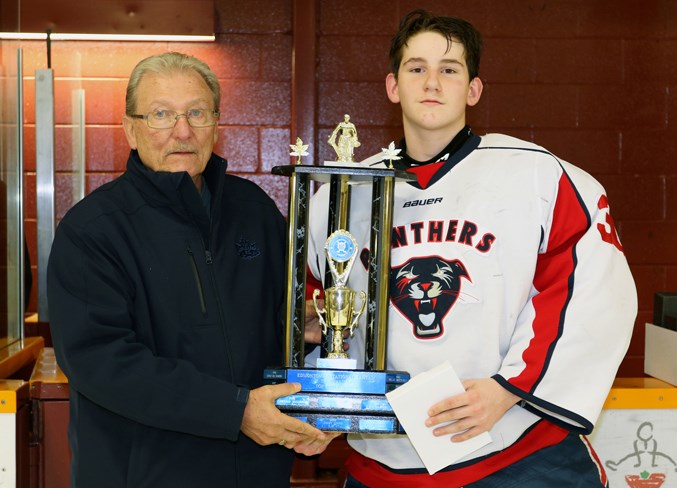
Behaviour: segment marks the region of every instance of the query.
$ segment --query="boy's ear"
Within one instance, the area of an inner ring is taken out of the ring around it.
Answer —
[[[479,101],[483,90],[483,85],[481,80],[479,77],[475,77],[470,83],[469,88],[467,100],[467,105],[472,106],[476,105]]]
[[[398,86],[397,81],[393,73],[389,73],[386,77],[385,82],[387,95],[390,101],[394,103],[399,103],[400,99],[398,93]]]

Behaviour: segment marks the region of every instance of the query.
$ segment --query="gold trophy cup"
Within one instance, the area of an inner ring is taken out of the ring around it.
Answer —
[[[353,236],[345,230],[337,230],[328,237],[325,246],[325,252],[335,285],[325,290],[325,308],[321,309],[316,300],[321,290],[315,289],[313,293],[314,306],[323,329],[323,334],[327,335],[328,329],[332,329],[332,345],[326,357],[330,359],[349,359],[349,355],[343,351],[343,338],[346,329],[351,337],[366,304],[366,295],[365,291],[360,291],[361,304],[359,310],[355,310],[355,299],[357,291],[344,286],[357,254],[357,243]],[[344,268],[339,272],[339,267]]]

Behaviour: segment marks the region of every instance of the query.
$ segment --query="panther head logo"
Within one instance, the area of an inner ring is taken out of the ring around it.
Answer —
[[[441,336],[443,332],[443,319],[457,300],[460,293],[462,277],[472,282],[464,265],[458,260],[448,261],[436,256],[423,258],[413,258],[401,266],[392,268],[390,275],[390,291],[391,301],[400,312],[411,322],[415,336],[420,339],[431,339]]]

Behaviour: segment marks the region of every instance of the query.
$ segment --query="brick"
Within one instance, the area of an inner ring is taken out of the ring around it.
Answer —
[[[513,38],[487,38],[485,42],[485,47],[480,66],[480,78],[486,83],[498,82],[503,83],[516,83],[525,84],[532,83],[536,80],[537,68],[535,63],[536,53],[536,44],[533,39]],[[514,61],[519,58],[519,62]]]
[[[623,175],[602,175],[598,178],[605,188],[610,201],[610,208],[614,219],[621,221],[626,220],[660,220],[664,218],[664,210],[663,206],[665,199],[664,181],[662,177],[650,175],[643,176],[622,174]]]
[[[328,82],[319,84],[318,95],[318,124],[334,128],[343,119],[343,114],[349,114],[358,128],[365,125],[397,125],[401,119],[401,115],[399,111],[399,105],[392,104],[387,97],[384,83],[342,83]]]
[[[666,188],[665,192],[666,196],[666,218],[670,220],[677,220],[677,176],[668,176],[665,180],[665,184]]]
[[[263,128],[261,132],[261,174],[268,174],[274,166],[289,165],[292,158],[288,155],[291,151],[289,145],[295,142],[290,137],[289,130],[285,128]],[[310,164],[312,160],[311,156],[302,158],[302,164]],[[315,150],[314,146],[309,148],[308,152],[312,154]]]
[[[119,176],[120,176],[120,173],[113,172],[109,173],[88,173],[86,179],[86,184],[85,191],[87,195],[102,185],[113,180]]]
[[[673,2],[664,2],[664,8],[666,9],[666,13],[664,17],[666,23],[665,32],[665,37],[669,38],[673,38],[677,37],[677,5]]]
[[[470,2],[463,0],[426,0],[424,6],[420,0],[400,0],[397,15],[397,22],[391,27],[383,25],[387,29],[389,33],[394,34],[401,18],[414,9],[425,8],[437,15],[456,16],[464,18],[473,24],[485,37],[490,34],[488,25],[489,19],[489,13],[494,7],[493,2],[481,1],[476,1]]]
[[[485,95],[485,93],[490,93],[491,89],[489,85],[485,84],[482,96],[478,104],[472,107],[466,107],[466,123],[473,128],[486,127],[489,125],[490,110],[490,106],[488,101],[490,97],[489,95]],[[486,132],[486,130],[477,132],[478,133]]]
[[[677,80],[677,61],[672,54],[677,48],[675,41],[667,39],[647,38],[649,39],[624,39],[624,54],[623,65],[626,67],[627,75],[630,79],[633,77],[631,73],[642,73],[642,78],[662,83]]]
[[[634,221],[632,222],[622,222],[619,232],[623,243],[625,253],[630,264],[661,265],[677,265],[677,221]]]
[[[620,172],[620,133],[615,130],[590,130],[568,129],[541,129],[537,127],[533,129],[535,143],[543,146],[557,156],[581,168],[594,175],[599,174],[612,174]]]
[[[259,46],[261,53],[261,62],[259,68],[259,79],[264,79],[272,81],[290,81],[292,78],[292,50],[293,35],[268,35],[259,37]]]
[[[121,172],[125,170],[130,149],[123,129],[120,124],[119,126],[87,126],[85,147],[86,153],[86,165],[88,171],[101,172]]]
[[[72,124],[74,119],[72,102],[73,98],[73,90],[81,88],[85,90],[85,123],[90,124],[107,124],[120,123],[125,110],[124,106],[125,100],[126,80],[107,79],[77,80],[55,78],[54,83],[54,119],[56,124]],[[35,79],[27,78],[24,83],[25,96],[24,111],[24,118],[26,123],[35,124]]]
[[[25,173],[23,178],[24,182],[23,189],[24,194],[23,196],[24,206],[23,211],[25,220],[36,219],[37,215],[37,192],[36,175],[33,171],[32,173]]]
[[[319,4],[317,11],[320,35],[345,35],[372,34],[376,31],[386,30],[391,36],[395,31],[400,19],[397,11],[393,7],[393,2],[386,0],[372,0],[364,2],[352,2],[348,4],[344,1],[330,0],[322,0]]]
[[[35,128],[34,124],[24,124],[23,135],[23,163],[24,171],[35,171],[36,167],[36,158],[35,135]]]
[[[536,82],[564,84],[574,83],[579,84],[618,84],[623,82],[623,41],[619,39],[608,40],[604,39],[543,39],[535,42],[534,76]],[[520,59],[517,52],[511,59],[515,65],[514,59]],[[585,55],[571,55],[575,53],[585,53]]]
[[[665,118],[667,125],[669,129],[674,130],[677,126],[677,84],[673,84],[675,85],[670,85],[666,88],[668,92],[667,99],[667,113],[665,114]]]
[[[259,146],[258,135],[258,129],[251,127],[226,127],[219,130],[219,139],[214,150],[228,160],[228,170],[231,172],[242,172],[253,173],[258,169],[259,163],[258,150]]]
[[[287,178],[274,175],[244,175],[241,176],[254,182],[262,188],[275,202],[279,210],[285,217],[287,216],[288,206],[289,182]]]
[[[677,175],[677,170],[674,163],[677,158],[677,147],[674,143],[677,138],[677,126],[664,129],[645,129],[640,127],[624,130],[622,134],[622,150],[621,173],[638,174]]]
[[[256,79],[259,74],[260,59],[261,55],[257,35],[230,35],[228,36],[220,36],[218,42],[214,43],[170,43],[168,48],[177,50],[196,57],[206,62],[219,79]]]
[[[484,99],[482,103],[489,104],[489,126],[524,128],[529,127],[552,128],[572,128],[576,126],[577,120],[576,102],[577,98],[577,87],[570,85],[504,85],[492,84],[490,92],[485,94],[489,99]]]
[[[633,265],[631,269],[637,290],[638,300],[638,306],[639,310],[648,311],[652,311],[654,302],[654,293],[666,289],[666,279],[667,273],[664,266],[656,265]]]
[[[388,54],[390,38],[382,36],[326,36],[320,38],[318,52],[320,62],[317,76],[320,81],[380,82],[385,87],[385,77],[389,73]]]
[[[505,0],[498,2],[489,2],[487,27],[483,33],[487,36],[505,37],[552,38],[572,37],[572,27],[578,25],[578,13],[584,1],[543,2],[535,0]]]
[[[273,82],[227,81],[222,83],[221,122],[233,125],[265,125],[284,126],[290,124],[290,84],[285,82]]]
[[[55,169],[61,171],[74,170],[73,155],[73,126],[68,126],[59,125],[54,128],[54,157]],[[24,126],[24,152],[23,157],[24,167],[24,171],[35,171],[36,163],[36,136],[34,124]],[[86,137],[88,131],[92,129],[88,127],[85,131]]]
[[[60,221],[66,213],[77,201],[74,192],[74,174],[69,172],[70,173],[56,173],[54,179],[55,184],[54,193],[54,206],[55,218]]]
[[[627,377],[642,377],[646,376],[644,373],[644,354],[640,355],[626,356],[623,360],[618,370],[616,377],[622,378]]]
[[[285,0],[215,0],[215,33],[254,33],[289,32],[292,26],[292,2]]]
[[[96,79],[92,80],[82,80],[82,87],[85,91],[85,120],[87,124],[120,124],[121,120],[125,113],[125,95],[127,83],[126,79]],[[77,87],[77,83],[64,83],[62,95],[64,100],[68,100],[68,106],[65,112],[68,116],[61,119],[57,117],[57,121],[61,123],[69,123],[72,119],[70,105],[71,96],[70,94],[72,89]],[[62,113],[57,109],[57,116]]]
[[[677,291],[677,266],[666,266],[666,282],[664,290],[655,290],[658,291],[664,291],[668,290]]]
[[[657,128],[665,128],[667,119],[668,95],[664,85],[652,82],[637,82],[624,85],[608,85],[602,91],[598,85],[579,86],[580,108],[579,120],[581,128],[599,128],[618,127],[623,128],[640,127],[644,129]]]
[[[666,20],[667,11],[666,6],[672,2],[640,1],[635,0],[613,1],[608,0],[592,2],[581,0],[577,0],[574,7],[578,13],[575,34],[581,37],[609,37],[636,38],[661,37],[665,35],[666,29]]]

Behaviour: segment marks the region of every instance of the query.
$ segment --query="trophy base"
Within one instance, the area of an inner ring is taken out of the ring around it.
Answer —
[[[293,417],[297,418],[323,431],[330,432],[358,433],[381,434],[405,434],[395,416],[349,415],[341,415],[317,413],[301,413],[293,412],[287,414]]]
[[[296,382],[302,385],[301,392],[276,399],[276,406],[288,415],[298,418],[324,431],[360,433],[395,434],[403,432],[385,394],[408,381],[410,375],[404,372],[332,369],[294,368],[269,368],[264,371],[264,378],[267,384],[273,384],[285,382]]]
[[[302,384],[302,392],[374,394],[384,395],[396,387],[407,382],[410,377],[409,373],[398,371],[350,370],[340,369],[288,368],[266,368],[264,372],[264,383],[269,384],[275,384],[287,382],[294,382]]]

